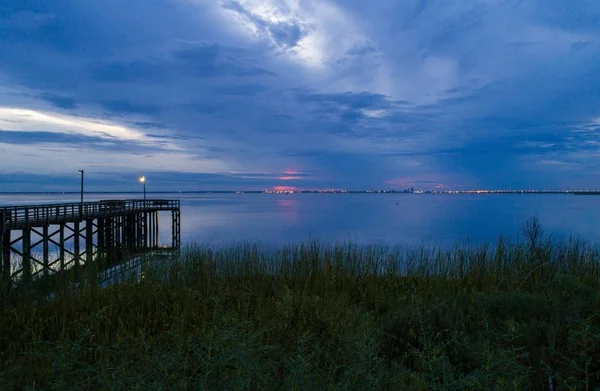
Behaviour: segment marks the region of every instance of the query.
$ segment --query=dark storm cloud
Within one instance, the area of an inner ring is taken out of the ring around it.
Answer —
[[[155,114],[159,112],[160,108],[155,106],[147,105],[137,105],[125,100],[114,100],[102,102],[102,106],[109,111],[115,113],[130,113],[151,114]]]
[[[117,140],[104,138],[54,132],[38,131],[29,131],[25,132],[15,131],[8,131],[0,129],[0,143],[19,145],[32,145],[41,148],[49,147],[54,148],[61,145],[67,144],[72,147],[74,146],[92,148],[96,150],[104,150],[114,152],[121,152],[150,153],[160,151],[164,142],[160,137],[155,137],[149,136],[154,139],[153,143],[141,146],[137,143],[131,141]]]
[[[202,42],[198,44],[184,46],[175,51],[174,56],[179,66],[178,69],[197,77],[206,78],[225,76],[258,76],[265,75],[276,76],[273,72],[256,66],[248,65],[244,60],[247,55],[246,51],[238,48],[225,46],[215,43]]]
[[[52,94],[48,93],[45,93],[40,96],[40,98],[50,103],[56,107],[60,109],[73,109],[77,108],[77,104],[75,100],[71,98]]]
[[[167,69],[163,65],[150,62],[152,61],[136,60],[129,62],[118,60],[92,65],[90,71],[90,79],[101,82],[127,82],[146,81],[163,76]]]

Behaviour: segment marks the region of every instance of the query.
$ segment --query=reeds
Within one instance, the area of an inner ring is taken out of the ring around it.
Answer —
[[[574,238],[560,243],[545,235],[536,219],[526,223],[524,240],[510,243],[500,239],[495,246],[408,249],[397,246],[315,242],[277,247],[256,243],[239,243],[223,246],[193,245],[181,251],[176,260],[147,260],[123,281],[104,288],[81,280],[79,289],[55,289],[55,295],[11,296],[0,303],[0,388],[71,389],[431,389],[571,389],[592,390],[597,387],[600,368],[600,322],[598,318],[598,291],[600,287],[600,248]]]

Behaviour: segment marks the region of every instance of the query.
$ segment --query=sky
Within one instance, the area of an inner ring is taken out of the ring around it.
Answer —
[[[148,191],[302,189],[526,189],[600,189],[600,2],[594,0],[105,0],[0,0],[0,191],[79,191],[79,168],[84,170],[87,191],[138,191],[140,175],[146,175]]]

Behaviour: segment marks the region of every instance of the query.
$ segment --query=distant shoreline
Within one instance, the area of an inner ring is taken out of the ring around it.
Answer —
[[[262,191],[258,190],[250,191],[217,191],[158,191],[148,192],[145,194],[278,194],[282,195],[295,194],[392,194],[415,195],[425,194],[450,195],[476,195],[499,194],[551,194],[594,195],[600,195],[600,191],[582,191],[560,190],[553,191],[533,190],[488,190],[446,191],[418,191],[410,192],[390,190],[358,190],[354,191],[350,190],[328,191],[313,191],[309,190],[303,191],[274,191],[270,190]],[[80,195],[79,191],[69,191],[67,192],[53,191],[51,192],[0,192],[0,195]],[[141,192],[129,191],[94,191],[83,193],[88,195],[99,194],[141,194]]]

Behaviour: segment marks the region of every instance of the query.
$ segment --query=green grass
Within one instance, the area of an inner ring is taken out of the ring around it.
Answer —
[[[180,263],[153,262],[145,265],[143,279],[102,288],[87,283],[83,290],[60,289],[54,298],[26,292],[8,295],[0,303],[0,389],[97,389],[326,390],[404,389],[429,390],[551,390],[593,390],[600,386],[600,328],[598,291],[600,287],[600,248],[575,239],[560,243],[546,237],[535,219],[525,224],[523,241],[510,243],[500,240],[497,245],[447,250],[432,248],[406,249],[399,247],[365,246],[349,243],[329,244],[316,242],[278,247],[247,243],[220,247],[196,246],[183,250]]]

